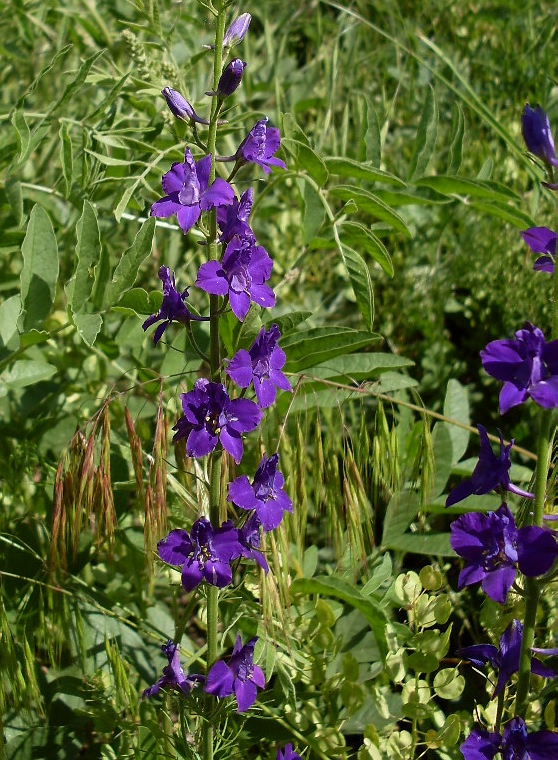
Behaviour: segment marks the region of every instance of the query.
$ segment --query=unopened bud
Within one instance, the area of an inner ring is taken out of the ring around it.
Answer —
[[[232,94],[239,86],[241,82],[244,70],[247,64],[237,57],[228,63],[223,71],[218,84],[217,95],[220,99],[224,99]]]
[[[170,109],[174,116],[182,120],[188,120],[207,125],[209,122],[198,117],[190,103],[182,96],[180,92],[169,87],[166,87],[161,91]]]
[[[225,33],[223,41],[223,47],[231,48],[241,42],[244,38],[248,30],[252,16],[248,13],[244,13],[234,20],[228,28]]]

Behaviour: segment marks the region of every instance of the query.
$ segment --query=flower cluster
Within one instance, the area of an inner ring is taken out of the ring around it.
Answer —
[[[261,328],[252,344],[242,346],[231,356],[223,358],[215,321],[228,310],[242,323],[253,304],[264,309],[275,306],[275,294],[269,284],[274,263],[264,248],[258,244],[250,220],[254,197],[251,186],[238,195],[230,180],[244,167],[255,163],[268,175],[273,168],[286,169],[284,162],[275,155],[280,147],[280,132],[263,117],[250,129],[232,156],[215,156],[215,137],[205,152],[197,127],[210,125],[178,91],[166,86],[162,93],[173,116],[190,124],[196,147],[185,147],[183,162],[174,163],[162,177],[163,196],[152,204],[150,214],[161,219],[175,216],[185,236],[196,226],[204,238],[211,257],[199,266],[193,287],[210,296],[210,316],[198,316],[187,305],[191,289],[177,291],[175,277],[168,267],[162,265],[158,274],[163,283],[163,299],[160,309],[142,324],[145,330],[158,323],[152,339],[156,345],[173,322],[186,327],[192,348],[211,366],[180,398],[183,413],[174,426],[173,444],[182,442],[187,457],[201,458],[217,452],[208,469],[212,471],[223,452],[241,466],[244,453],[243,437],[258,428],[265,410],[275,402],[278,390],[290,392],[292,387],[283,371],[287,358],[279,345],[281,335],[277,324]],[[218,524],[213,507],[210,519],[202,514],[189,529],[175,528],[158,543],[159,559],[180,570],[183,589],[190,594],[203,591],[215,598],[215,589],[224,589],[241,577],[245,560],[252,560],[266,573],[269,569],[262,546],[263,535],[279,526],[285,513],[293,510],[279,466],[279,453],[264,454],[254,475],[240,474],[228,484],[228,502],[241,510],[239,519]],[[255,702],[258,690],[265,687],[264,671],[253,661],[257,637],[250,638],[245,645],[238,634],[230,657],[209,662],[207,675],[186,675],[180,666],[178,645],[170,641],[162,647],[168,661],[161,678],[144,692],[145,697],[155,696],[161,689],[169,688],[187,695],[196,685],[220,700],[235,696],[238,713],[247,712]],[[239,57],[226,62],[230,49],[240,43],[246,34],[252,17],[246,12],[234,20],[224,34],[222,52],[226,59],[215,89],[205,94],[213,98],[211,121],[214,126],[224,102],[240,87],[247,64]],[[192,322],[210,322],[210,357],[205,356],[194,336]],[[278,760],[301,760],[289,743],[277,752]],[[230,161],[233,165],[227,178],[216,176],[216,166]],[[225,499],[211,491],[210,501],[223,503]],[[211,634],[208,620],[208,652],[210,636],[217,637],[215,623]]]

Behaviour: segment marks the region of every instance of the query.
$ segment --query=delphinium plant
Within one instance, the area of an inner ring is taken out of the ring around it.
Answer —
[[[514,338],[491,341],[481,353],[482,366],[490,376],[503,383],[499,399],[500,412],[503,416],[512,408],[528,402],[540,406],[534,493],[522,491],[511,484],[509,475],[511,443],[506,446],[501,432],[499,455],[494,454],[485,427],[478,425],[481,443],[479,460],[471,478],[458,486],[449,495],[445,506],[452,506],[473,493],[481,496],[495,490],[501,497],[501,506],[494,512],[471,512],[462,515],[451,524],[451,546],[466,561],[457,581],[460,588],[480,583],[482,590],[492,602],[502,606],[502,619],[507,623],[498,644],[480,643],[460,649],[456,654],[480,668],[490,664],[494,672],[493,693],[495,709],[488,705],[481,711],[484,724],[474,728],[459,749],[466,760],[500,757],[505,759],[540,760],[558,757],[558,734],[542,729],[540,715],[530,708],[535,697],[531,674],[550,679],[558,673],[533,655],[557,654],[558,649],[535,647],[537,637],[544,634],[538,627],[544,596],[555,591],[558,550],[556,532],[552,530],[554,494],[551,478],[552,454],[556,429],[555,410],[558,405],[558,272],[555,266],[556,234],[546,227],[534,227],[522,232],[523,238],[538,257],[533,268],[539,273],[550,273],[555,277],[554,340],[547,339],[541,330],[529,322],[517,331]],[[548,118],[542,108],[526,105],[522,119],[523,134],[529,153],[541,162],[547,173],[546,187],[556,191],[554,172],[558,164]],[[516,492],[529,506],[514,515],[506,502],[508,492]]]
[[[208,117],[199,116],[181,93],[167,86],[162,93],[173,115],[191,126],[191,142],[185,146],[184,161],[175,163],[162,177],[164,196],[151,205],[151,215],[160,219],[175,216],[186,237],[194,225],[202,234],[207,260],[200,266],[194,286],[209,295],[208,315],[198,315],[187,303],[191,289],[177,286],[174,273],[163,264],[158,274],[163,284],[163,299],[159,311],[144,322],[145,331],[156,325],[152,341],[158,345],[165,331],[177,324],[188,332],[190,351],[200,359],[199,376],[192,388],[180,396],[183,414],[175,423],[173,442],[186,458],[207,459],[207,510],[201,504],[199,517],[193,524],[171,530],[158,544],[159,560],[180,571],[182,588],[191,596],[172,637],[161,648],[168,661],[159,680],[144,691],[144,698],[154,698],[163,690],[178,694],[181,726],[175,748],[182,756],[210,759],[219,754],[229,756],[236,736],[228,720],[233,709],[242,716],[254,706],[258,691],[266,686],[266,676],[256,660],[257,635],[245,640],[237,632],[233,650],[228,656],[221,648],[227,636],[221,630],[226,593],[247,563],[254,562],[266,574],[270,569],[261,548],[262,535],[276,528],[293,505],[285,490],[277,452],[265,452],[254,474],[245,472],[227,483],[230,460],[242,467],[245,435],[258,429],[266,410],[275,402],[277,391],[291,391],[291,385],[282,370],[287,357],[278,344],[281,337],[278,325],[262,326],[251,346],[228,356],[220,333],[220,322],[231,314],[242,324],[251,308],[275,306],[276,297],[269,283],[274,263],[264,248],[258,244],[249,223],[254,194],[251,185],[240,194],[230,181],[241,178],[244,165],[255,165],[269,175],[271,168],[286,169],[284,162],[275,155],[280,146],[280,132],[263,117],[248,131],[233,156],[218,156],[218,129],[226,124],[223,114],[227,100],[241,84],[246,63],[236,56],[228,60],[232,49],[245,37],[252,17],[244,12],[227,26],[226,3],[222,0],[214,8],[213,83],[207,94],[211,99]],[[206,606],[206,643],[198,659],[204,659],[203,673],[185,673],[180,662],[180,643],[191,611],[200,600]],[[209,336],[207,353],[198,346],[191,323],[209,322]],[[299,757],[290,744],[277,750],[277,758],[294,760]],[[232,164],[227,179],[218,176],[217,167]]]

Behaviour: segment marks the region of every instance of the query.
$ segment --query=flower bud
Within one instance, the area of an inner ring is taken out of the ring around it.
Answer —
[[[216,94],[220,99],[224,99],[232,94],[239,86],[241,82],[244,70],[247,64],[238,58],[235,58],[225,67],[220,78]]]
[[[528,151],[543,160],[547,167],[558,166],[558,160],[556,156],[555,148],[548,117],[544,110],[538,104],[534,109],[526,105],[522,114],[522,132]]]
[[[248,13],[244,13],[234,20],[228,28],[225,33],[223,41],[223,47],[231,48],[241,42],[244,38],[248,30],[252,16]]]
[[[166,87],[161,91],[170,109],[174,116],[182,120],[188,120],[207,125],[208,121],[198,117],[190,103],[177,91],[169,87]]]

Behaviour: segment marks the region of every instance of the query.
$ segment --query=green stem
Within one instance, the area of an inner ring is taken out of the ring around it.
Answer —
[[[219,593],[216,587],[209,585],[207,599],[207,672],[217,659],[218,647],[218,609]],[[210,295],[210,348],[209,352],[211,379],[219,382],[221,375],[221,368],[219,330],[219,297]],[[215,528],[219,526],[221,495],[221,469],[222,451],[213,451],[210,462],[210,521]],[[218,0],[216,4],[217,18],[214,47],[213,89],[216,92],[221,73],[223,60],[222,46],[225,28],[225,0]],[[202,728],[203,760],[214,760],[214,727],[211,720],[211,714],[213,707],[213,697],[206,694],[205,709],[205,717]],[[209,181],[210,186],[216,175],[215,159],[218,117],[220,105],[218,99],[214,97],[208,133],[207,149],[212,158]],[[217,239],[217,218],[215,208],[209,214],[209,259],[219,259]]]
[[[540,593],[540,585],[534,578],[525,578],[525,597],[526,601],[523,625],[523,630],[516,698],[515,714],[525,719],[529,699],[531,664],[531,648],[534,642],[536,619]],[[547,479],[552,449],[550,435],[552,416],[552,410],[542,409],[540,415],[540,423],[537,454],[537,463],[535,477],[535,500],[533,510],[532,526],[542,526],[546,492]]]

